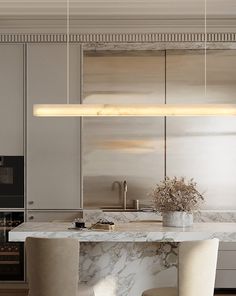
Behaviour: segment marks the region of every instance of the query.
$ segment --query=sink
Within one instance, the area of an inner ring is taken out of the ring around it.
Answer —
[[[129,223],[161,223],[162,221],[161,217],[160,219],[152,220],[139,220],[129,221]]]
[[[140,212],[140,210],[133,209],[129,209],[115,208],[103,208],[102,211],[105,212]]]
[[[101,210],[104,212],[148,212],[152,213],[155,211],[151,208],[144,208],[137,210],[138,209],[130,208],[124,209],[120,207],[112,207],[114,208],[107,207],[103,207]]]

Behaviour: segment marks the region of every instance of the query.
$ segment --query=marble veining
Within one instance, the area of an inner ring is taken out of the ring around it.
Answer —
[[[154,287],[162,285],[172,286],[176,285],[177,279],[176,267],[172,266],[167,269],[162,263],[162,258],[157,255],[158,243],[98,243],[81,243],[80,271],[81,270],[80,280],[94,286],[100,281],[113,280],[117,287],[116,294],[118,296],[136,296],[141,295],[142,291],[151,287]],[[109,292],[104,291],[104,296],[109,295]]]
[[[159,258],[161,259],[160,262],[161,266],[163,266],[167,268],[173,267],[177,267],[178,263],[178,247],[179,243],[173,242],[175,243],[170,243],[162,242],[158,244],[156,254],[161,257]]]

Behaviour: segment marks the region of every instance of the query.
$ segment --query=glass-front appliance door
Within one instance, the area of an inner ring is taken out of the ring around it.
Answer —
[[[0,208],[23,208],[24,206],[24,156],[0,156]]]
[[[0,212],[0,281],[24,281],[24,244],[16,242],[8,242],[8,235],[9,231],[20,224],[24,221],[24,212]]]

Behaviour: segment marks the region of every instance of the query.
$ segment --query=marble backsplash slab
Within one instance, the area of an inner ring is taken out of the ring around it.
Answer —
[[[104,212],[101,210],[83,210],[83,218],[86,223],[96,223],[100,219],[106,219],[118,223],[141,220],[161,220],[162,218],[161,214],[156,212],[140,212],[142,211],[134,212]],[[236,210],[228,211],[216,211],[205,210],[194,213],[194,222],[236,222]]]
[[[151,212],[104,212],[101,210],[84,210],[83,213],[83,218],[86,224],[87,223],[95,223],[100,219],[106,219],[115,223],[124,223],[132,221],[143,220],[160,220],[162,219],[160,214],[159,213]]]
[[[212,211],[214,210],[210,211],[204,210],[206,211],[200,211],[200,212],[195,214],[194,222],[236,222],[236,210],[228,211]]]

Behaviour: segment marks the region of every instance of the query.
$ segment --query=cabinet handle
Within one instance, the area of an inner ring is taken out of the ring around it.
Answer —
[[[34,216],[29,216],[29,220],[33,220],[34,218]]]
[[[30,205],[34,204],[34,201],[29,201],[28,204]]]

